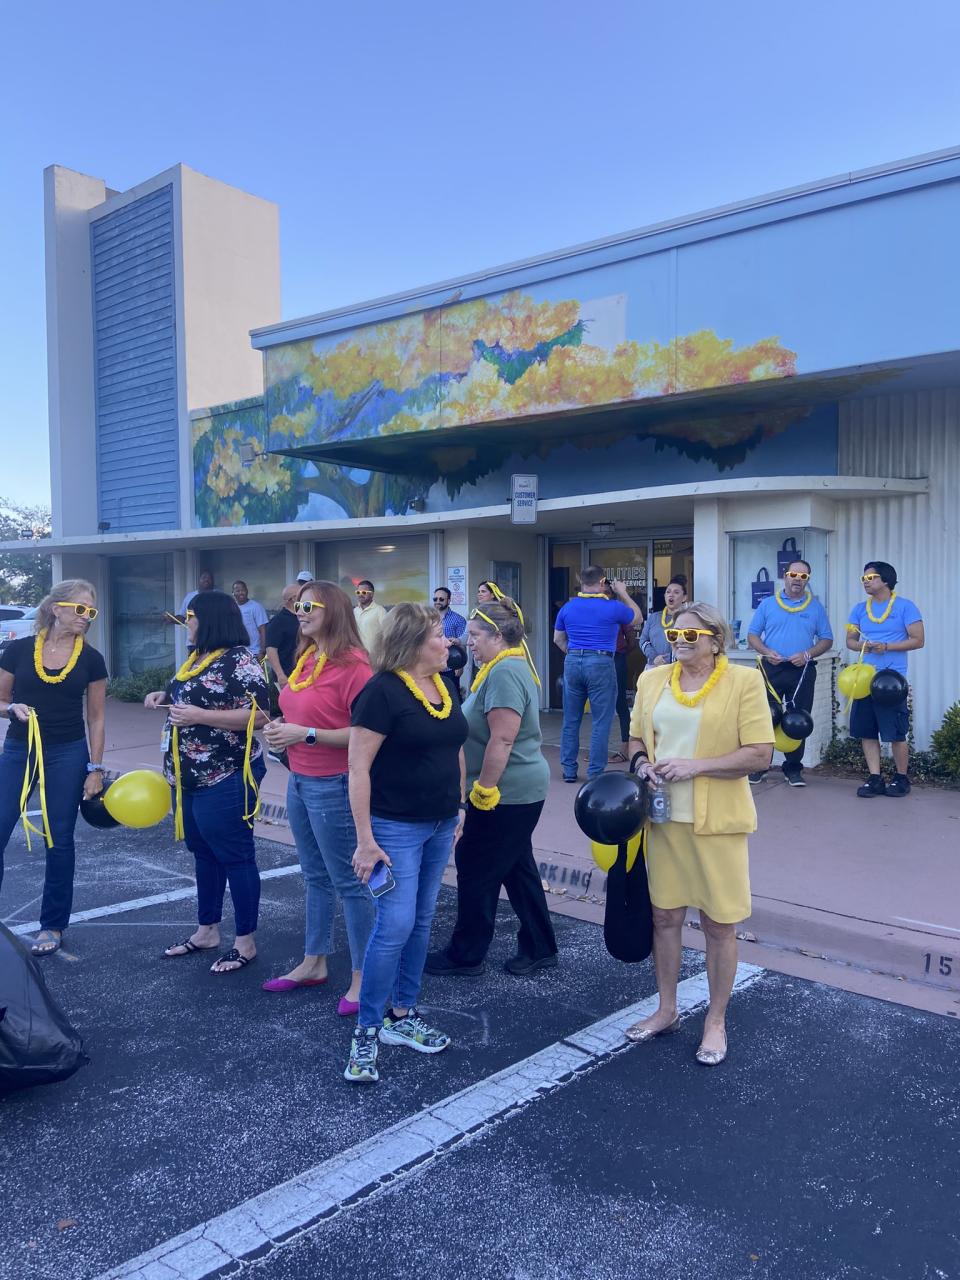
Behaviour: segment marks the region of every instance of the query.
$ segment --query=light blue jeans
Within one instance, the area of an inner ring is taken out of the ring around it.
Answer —
[[[372,817],[373,838],[391,860],[396,887],[376,899],[376,919],[364,959],[358,1020],[362,1027],[380,1027],[387,1004],[400,1009],[414,1007],[418,997],[442,875],[451,855],[457,817],[436,821],[411,822]]]
[[[560,757],[564,777],[573,778],[577,775],[581,725],[587,698],[591,703],[592,726],[587,777],[599,776],[607,767],[610,728],[615,711],[617,698],[617,680],[614,658],[600,653],[567,653],[564,661],[563,714]]]
[[[352,859],[356,846],[356,834],[348,797],[347,774],[316,778],[291,772],[287,793],[287,812],[305,882],[305,938],[304,951],[306,955],[330,955],[334,949],[334,922],[337,894],[342,899],[352,970],[360,971],[374,919],[374,904],[368,889],[357,880],[352,867]]]

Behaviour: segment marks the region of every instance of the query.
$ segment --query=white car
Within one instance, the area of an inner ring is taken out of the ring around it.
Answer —
[[[9,643],[16,639],[27,637],[33,635],[34,622],[37,612],[37,608],[30,608],[17,611],[21,613],[20,617],[0,620],[0,653],[2,653]],[[4,609],[4,613],[10,611]]]

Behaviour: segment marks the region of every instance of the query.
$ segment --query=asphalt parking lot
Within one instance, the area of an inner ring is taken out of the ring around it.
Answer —
[[[25,1092],[1,1103],[0,1276],[10,1280],[88,1280],[115,1272],[161,1280],[234,1271],[264,1280],[334,1275],[392,1278],[437,1274],[509,1280],[758,1276],[810,1280],[960,1277],[960,1095],[955,1022],[763,970],[746,972],[730,1013],[731,1056],[715,1071],[693,1063],[702,1008],[701,955],[684,955],[688,1013],[680,1035],[624,1050],[617,1019],[654,991],[651,966],[622,966],[605,955],[597,926],[557,916],[562,966],[531,979],[512,979],[500,967],[514,946],[507,908],[483,979],[425,979],[422,1008],[455,1038],[450,1051],[435,1058],[385,1048],[381,1085],[361,1090],[340,1078],[352,1027],[334,1014],[349,964],[343,949],[333,958],[328,986],[270,997],[259,986],[300,955],[302,903],[289,847],[261,841],[264,887],[257,963],[242,973],[213,977],[209,955],[161,961],[161,948],[190,932],[194,920],[189,855],[172,845],[168,825],[147,833],[81,831],[76,909],[104,912],[70,928],[63,953],[45,962],[50,986],[85,1037],[92,1063],[63,1085]],[[15,838],[9,847],[1,910],[13,928],[35,918],[38,860]],[[434,935],[441,941],[451,926],[454,894],[444,889]]]

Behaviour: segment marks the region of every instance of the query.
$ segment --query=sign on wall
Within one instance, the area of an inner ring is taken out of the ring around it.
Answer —
[[[466,604],[466,566],[447,567],[447,586],[451,595],[451,606],[462,606]]]
[[[537,475],[529,475],[513,474],[511,478],[511,524],[535,524],[537,516],[538,480]]]

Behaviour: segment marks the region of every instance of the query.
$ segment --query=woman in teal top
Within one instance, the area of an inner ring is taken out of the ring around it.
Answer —
[[[523,647],[524,630],[515,601],[504,597],[475,608],[468,624],[467,643],[478,668],[462,710],[470,731],[464,750],[469,791],[464,828],[455,856],[458,878],[458,911],[455,929],[446,948],[427,957],[426,972],[437,975],[457,973],[479,975],[494,932],[500,889],[504,886],[519,922],[517,954],[506,962],[506,971],[520,976],[557,965],[557,948],[539,872],[533,854],[532,837],[549,788],[550,770],[541,750],[538,684]]]

